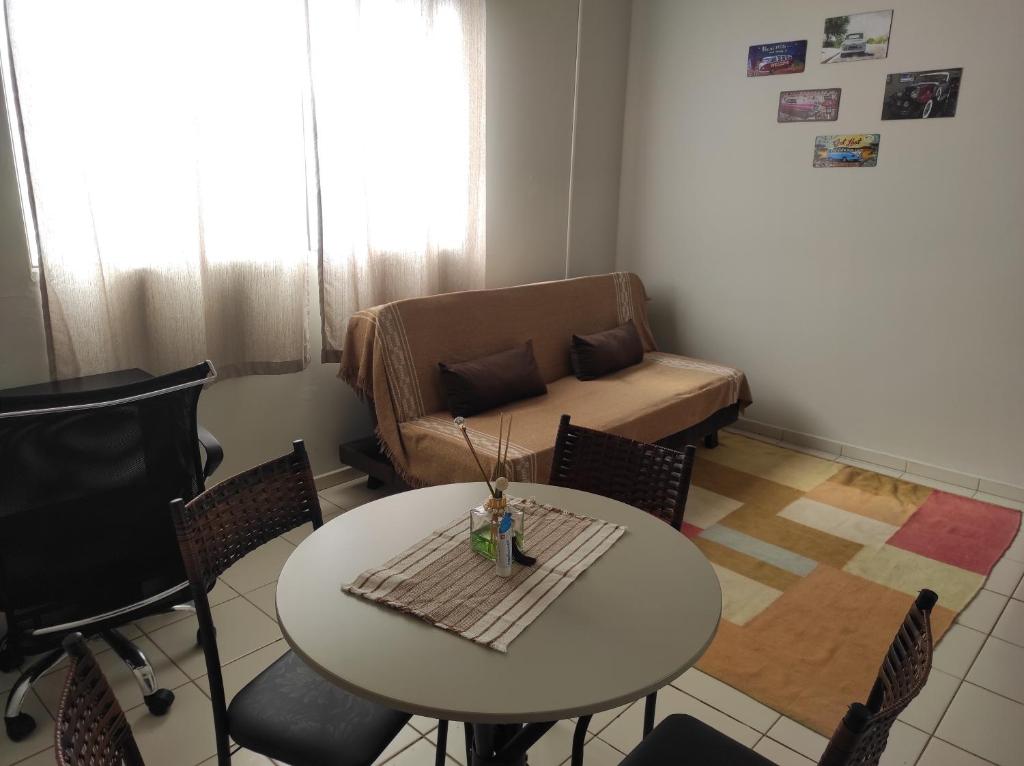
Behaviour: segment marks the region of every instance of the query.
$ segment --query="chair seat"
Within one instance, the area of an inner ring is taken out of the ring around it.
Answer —
[[[229,726],[232,738],[243,747],[295,766],[370,766],[409,720],[410,716],[349,694],[325,680],[290,650],[255,678],[234,697],[228,708]]]
[[[689,715],[676,714],[667,717],[621,762],[620,766],[774,766],[773,762]]]

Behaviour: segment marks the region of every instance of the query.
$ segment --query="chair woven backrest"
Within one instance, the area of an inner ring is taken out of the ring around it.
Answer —
[[[106,679],[81,635],[76,633],[66,637],[64,645],[70,657],[70,666],[57,712],[55,753],[57,766],[145,766],[128,722]]]
[[[203,492],[187,503],[176,499],[171,505],[178,542],[194,598],[207,669],[214,715],[219,763],[228,766],[230,758],[227,706],[212,616],[207,597],[207,585],[247,554],[284,533],[305,523],[312,523],[315,530],[323,524],[322,512],[306,450],[302,441],[295,441],[292,452],[245,471]]]
[[[854,703],[837,728],[818,766],[876,766],[885,750],[890,730],[894,722],[925,685],[931,668],[933,645],[930,615],[938,597],[932,590],[922,590],[903,621],[882,663],[879,673],[866,704]]]
[[[203,492],[186,504],[174,502],[173,513],[179,546],[190,581],[198,584],[209,583],[250,552],[290,530],[310,521],[316,528],[322,524],[322,512],[304,444],[296,440],[292,452],[247,470]]]
[[[550,484],[587,491],[624,502],[661,518],[677,529],[681,529],[696,451],[691,444],[682,452],[571,424],[569,415],[562,415],[558,432],[551,469]]]

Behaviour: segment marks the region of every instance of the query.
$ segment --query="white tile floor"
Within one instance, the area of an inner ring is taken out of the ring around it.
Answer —
[[[985,589],[960,618],[937,650],[934,670],[925,690],[896,723],[883,765],[968,766],[975,764],[1022,765],[1024,757],[1024,533],[1003,558]],[[148,714],[131,676],[108,650],[99,657],[129,718],[149,766],[214,766],[215,745],[202,653],[194,646],[195,618],[179,613],[144,620],[131,631],[157,667],[159,683],[174,689],[177,698],[169,714],[159,719]],[[292,548],[306,536],[301,530],[283,536],[227,572],[216,590],[215,616],[227,690],[232,695],[287,648],[274,619],[274,593],[277,576]],[[693,668],[659,694],[658,717],[679,711],[694,715],[784,766],[809,766],[821,756],[826,739]],[[41,724],[30,739],[15,745],[0,734],[0,766],[48,766],[53,763],[53,718],[63,674],[55,671],[38,684],[25,707]],[[642,702],[593,717],[585,758],[588,766],[615,766],[640,738]],[[393,766],[426,766],[433,763],[436,721],[416,716],[378,761]],[[533,766],[559,766],[568,760],[573,724],[564,721],[548,733],[529,753]],[[321,491],[324,514],[327,519],[383,494],[367,490],[362,481]],[[453,724],[448,735],[449,765],[464,764],[462,726]],[[243,766],[274,766],[271,760],[251,753],[238,753],[233,762]],[[1024,504],[980,494],[977,498],[1024,510]],[[16,674],[0,674],[0,692],[8,690]]]

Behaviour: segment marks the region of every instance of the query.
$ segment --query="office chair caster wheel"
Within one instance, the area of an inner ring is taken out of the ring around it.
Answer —
[[[36,729],[36,722],[31,716],[25,713],[21,713],[16,716],[11,718],[5,717],[4,721],[7,735],[10,740],[14,742],[18,742],[27,738]]]
[[[144,700],[150,713],[156,716],[161,716],[167,713],[175,699],[175,695],[171,690],[165,689],[159,689],[151,695],[144,696]]]

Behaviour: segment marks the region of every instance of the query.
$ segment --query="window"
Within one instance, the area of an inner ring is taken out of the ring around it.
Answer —
[[[34,207],[53,357],[61,378],[136,365],[158,373],[211,357],[225,375],[293,371],[307,365],[307,262],[311,245],[320,252],[325,335],[332,350],[349,313],[370,303],[482,283],[483,185],[483,0],[308,0],[186,0],[166,5],[123,0],[5,0],[10,59],[3,63],[24,131],[26,210]]]

